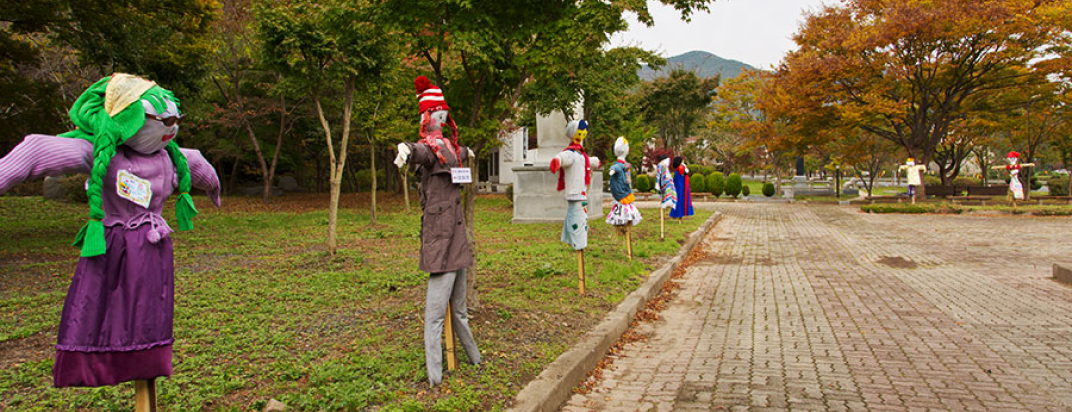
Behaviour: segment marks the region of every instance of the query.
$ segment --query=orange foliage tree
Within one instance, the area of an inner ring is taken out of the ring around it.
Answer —
[[[1072,29],[1072,2],[1055,0],[945,0],[923,1],[882,0],[848,0],[837,6],[828,6],[809,16],[794,38],[800,49],[789,53],[772,78],[771,109],[780,116],[791,119],[797,134],[831,140],[839,137],[828,130],[855,127],[901,146],[909,156],[930,164],[936,150],[959,121],[980,112],[1009,110],[993,103],[1003,93],[1017,88],[1032,87],[1052,81],[1058,75],[1068,75],[1072,53],[1072,38],[1066,34]]]

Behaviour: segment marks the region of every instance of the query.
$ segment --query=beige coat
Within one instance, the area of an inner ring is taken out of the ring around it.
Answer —
[[[432,273],[451,272],[471,266],[473,261],[467,238],[463,207],[460,194],[461,185],[452,183],[450,167],[459,167],[460,162],[446,146],[441,146],[441,152],[447,160],[447,164],[442,164],[428,145],[420,143],[406,143],[412,151],[407,163],[417,166],[420,177],[420,202],[423,210],[421,234],[420,270]],[[461,146],[461,162],[466,161],[468,149]]]

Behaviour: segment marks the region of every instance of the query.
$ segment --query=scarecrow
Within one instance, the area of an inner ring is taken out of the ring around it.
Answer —
[[[584,119],[572,121],[567,124],[566,135],[571,141],[567,148],[553,157],[549,166],[551,173],[559,173],[558,179],[557,190],[565,192],[565,199],[567,203],[567,210],[561,236],[561,241],[566,243],[578,252],[579,282],[579,290],[581,294],[585,294],[584,265],[584,250],[587,246],[587,192],[591,183],[591,169],[599,167],[599,159],[587,155],[582,145],[588,131],[588,123]]]
[[[78,233],[74,243],[82,252],[61,314],[53,374],[55,387],[99,387],[135,380],[137,411],[155,410],[155,378],[172,375],[174,273],[171,228],[161,215],[165,200],[177,191],[176,214],[180,231],[192,229],[191,219],[197,214],[190,192],[192,188],[204,189],[218,208],[220,186],[215,170],[196,149],[180,149],[175,140],[182,117],[178,100],[171,92],[146,79],[128,74],[114,74],[95,83],[78,98],[68,114],[78,129],[56,136],[31,134],[0,161],[0,193],[23,181],[72,173],[88,173],[87,190],[90,219]]]
[[[665,239],[665,209],[669,208],[673,209],[676,205],[678,201],[677,193],[674,182],[671,176],[670,167],[670,157],[664,154],[658,156],[658,162],[656,165],[656,190],[662,194],[660,213],[660,238]]]
[[[1020,169],[1024,167],[1034,167],[1035,163],[1019,163],[1020,154],[1015,151],[1010,151],[1005,159],[1006,165],[993,166],[992,169],[997,170],[1004,169],[1008,171],[1010,175],[1009,188],[1009,197],[1015,200],[1021,200],[1025,199],[1023,186],[1019,178]]]
[[[427,376],[432,386],[442,383],[442,354],[440,338],[445,328],[448,369],[454,369],[454,335],[457,335],[472,364],[480,364],[481,357],[469,326],[466,302],[466,269],[474,263],[467,239],[461,195],[461,184],[471,182],[471,176],[463,165],[474,154],[467,148],[459,146],[457,128],[449,113],[449,108],[439,87],[432,85],[427,77],[419,76],[415,80],[420,116],[419,142],[415,143],[399,143],[395,165],[401,168],[408,164],[415,165],[420,176],[419,198],[423,210],[419,269],[429,273],[424,322],[424,337]]]
[[[617,160],[610,168],[609,188],[614,201],[610,211],[606,218],[606,223],[614,226],[625,232],[626,238],[627,252],[630,259],[632,258],[630,232],[630,228],[640,223],[642,219],[640,212],[634,203],[635,199],[631,187],[631,166],[626,160],[629,150],[629,145],[624,137],[618,137],[614,144],[614,150]]]

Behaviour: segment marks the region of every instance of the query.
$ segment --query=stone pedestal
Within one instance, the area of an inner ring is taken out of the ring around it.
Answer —
[[[564,192],[557,191],[558,175],[551,173],[548,166],[523,166],[513,168],[516,180],[514,186],[514,212],[512,223],[537,223],[562,222],[565,218],[567,202],[564,197]],[[603,191],[603,177],[602,168],[595,168],[592,172],[591,186],[588,195],[588,220],[602,219]]]
[[[537,149],[531,166],[512,167],[515,176],[513,204],[514,208],[513,223],[540,223],[564,221],[567,203],[564,198],[564,192],[557,191],[558,175],[550,172],[549,165],[552,158],[568,146],[570,140],[565,136],[567,123],[565,115],[560,110],[545,116],[537,116]],[[602,219],[603,191],[603,179],[602,168],[594,168],[592,172],[592,177],[588,192],[588,220]],[[583,115],[583,107],[579,103],[573,110],[572,120],[580,120]],[[600,159],[601,164],[607,159]]]

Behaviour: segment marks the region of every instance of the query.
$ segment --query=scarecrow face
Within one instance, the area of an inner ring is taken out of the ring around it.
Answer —
[[[427,127],[427,131],[433,131],[442,130],[442,126],[447,123],[448,111],[444,110],[438,110],[431,113],[429,117],[429,124]]]
[[[906,165],[909,166],[914,166],[915,164],[914,159],[912,158],[908,158],[906,162]]]
[[[169,100],[163,100],[166,109],[163,113],[159,113],[152,103],[147,100],[140,100],[147,116],[144,125],[136,134],[127,140],[124,144],[143,154],[152,154],[164,148],[177,134],[179,127],[178,120],[180,116],[177,105]]]
[[[1005,159],[1008,164],[1012,165],[1016,165],[1018,162],[1018,157],[1016,157],[1010,156]]]
[[[614,148],[614,152],[616,156],[620,159],[624,159],[627,155],[629,151],[629,145],[624,137],[620,137],[615,141]]]

